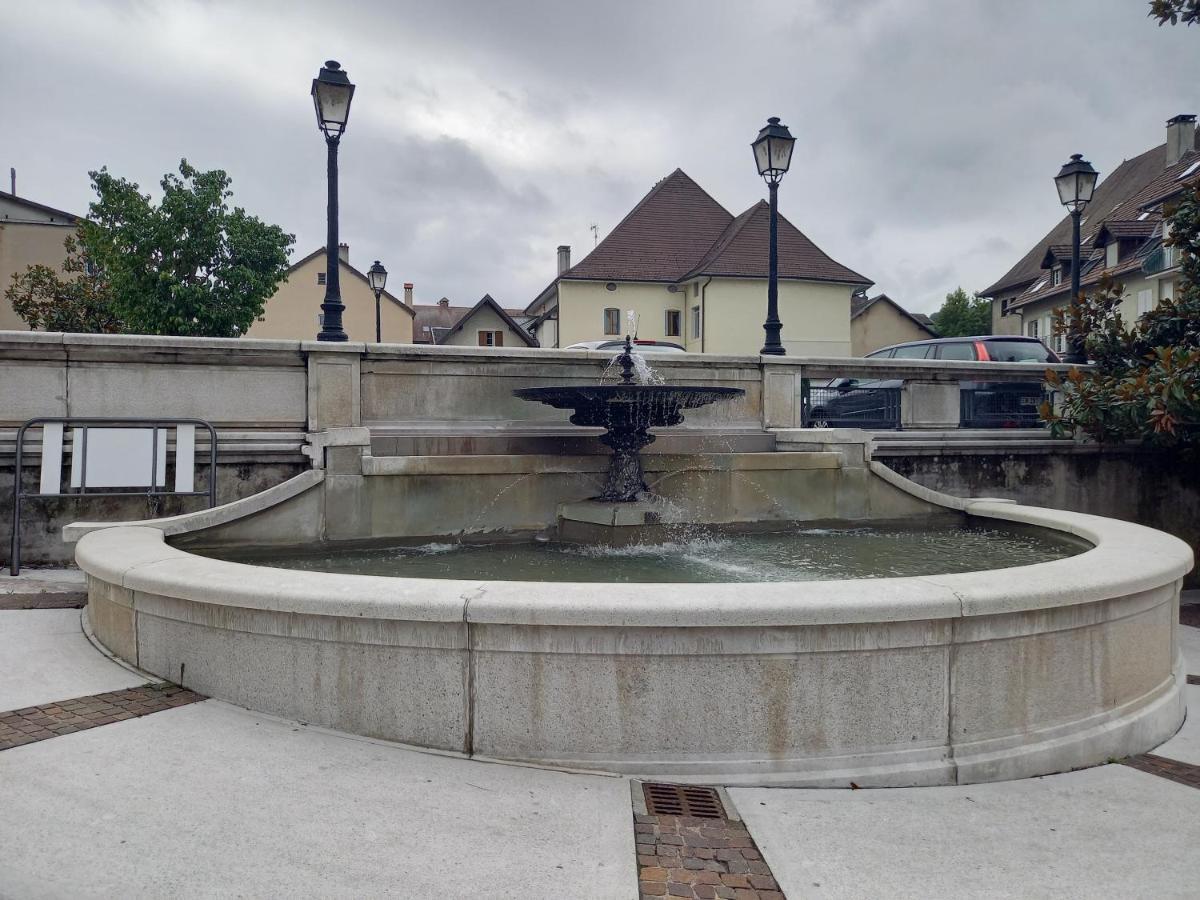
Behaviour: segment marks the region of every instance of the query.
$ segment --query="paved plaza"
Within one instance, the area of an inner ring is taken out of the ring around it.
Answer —
[[[310,727],[155,685],[100,653],[83,633],[79,609],[0,610],[1,726],[31,738],[0,753],[0,898],[155,897],[406,897],[557,898],[722,897],[737,900],[881,897],[1195,897],[1200,889],[1200,790],[1181,780],[1118,764],[1038,779],[957,787],[879,790],[731,789],[714,800],[725,820],[648,814],[639,786],[624,778],[479,762]],[[1155,751],[1185,774],[1200,763],[1200,719],[1190,716],[1181,732]],[[1183,626],[1180,640],[1191,671],[1200,673],[1200,629]],[[1200,709],[1200,684],[1188,685],[1189,708]]]

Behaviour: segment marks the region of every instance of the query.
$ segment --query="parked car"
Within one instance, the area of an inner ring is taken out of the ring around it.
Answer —
[[[624,340],[609,339],[605,340],[578,342],[563,348],[567,350],[612,351],[619,353],[624,348]],[[683,346],[671,342],[652,340],[642,340],[636,339],[632,341],[635,348],[642,352],[657,353],[666,353],[687,352]]]
[[[813,427],[897,428],[900,423],[899,390],[904,382],[900,379],[864,380],[844,377],[810,389],[811,402],[805,422]],[[936,360],[1059,363],[1060,357],[1035,337],[991,335],[986,336],[945,338],[903,343],[877,350],[866,357],[880,359],[932,359]],[[1037,411],[1043,397],[1043,386],[1040,380],[1029,382],[960,382],[964,395],[961,421],[968,427],[1034,427],[1039,425]]]

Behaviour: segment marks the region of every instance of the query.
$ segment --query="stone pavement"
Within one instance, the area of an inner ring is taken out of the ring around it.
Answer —
[[[9,711],[99,693],[144,685],[148,679],[108,659],[91,645],[81,629],[79,609],[36,609],[26,611],[0,610],[0,711]]]
[[[875,791],[732,789],[723,820],[651,813],[631,802],[628,780],[485,763],[406,748],[265,716],[158,684],[107,659],[81,634],[78,609],[0,610],[0,713],[16,709],[44,733],[85,711],[86,728],[0,750],[0,897],[265,897],[596,898],[721,897],[733,900],[826,897],[1192,897],[1200,894],[1194,848],[1200,840],[1200,789],[1189,786],[1200,760],[1200,716],[1189,717],[1182,731],[1149,756],[1066,775],[987,785]],[[1179,638],[1191,671],[1200,673],[1200,629],[1184,627]],[[1200,709],[1200,684],[1187,687],[1190,709]]]
[[[84,574],[79,569],[33,569],[23,568],[19,576],[10,576],[8,567],[0,567],[0,610],[46,609],[59,608],[80,608],[86,604],[86,583]]]

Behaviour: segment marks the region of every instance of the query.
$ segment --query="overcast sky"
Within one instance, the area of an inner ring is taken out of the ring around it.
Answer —
[[[1102,173],[1164,139],[1164,120],[1179,112],[1200,112],[1200,28],[1160,28],[1147,17],[1145,0],[776,0],[677,0],[341,2],[29,0],[5,4],[0,56],[5,124],[0,166],[17,168],[19,195],[83,214],[91,195],[86,171],[104,165],[150,190],[183,157],[201,168],[225,168],[232,177],[236,204],[296,235],[295,259],[323,244],[325,231],[325,151],[309,98],[310,81],[326,58],[338,59],[358,86],[341,154],[341,235],[360,269],[379,257],[390,271],[389,287],[413,280],[418,302],[472,303],[487,291],[508,307],[523,307],[553,277],[557,244],[571,244],[576,262],[593,246],[592,223],[603,237],[658,179],[680,166],[735,215],[766,194],[747,146],[768,116],[779,115],[798,139],[791,169],[781,188],[781,211],[828,253],[914,311],[932,311],[957,284],[974,291],[992,283],[1062,215],[1050,178],[1073,151],[1084,153]]]

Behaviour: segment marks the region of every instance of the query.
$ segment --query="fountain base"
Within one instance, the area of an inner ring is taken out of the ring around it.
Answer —
[[[661,500],[607,501],[600,498],[559,504],[557,515],[557,528],[556,539],[567,543],[594,544],[609,546],[627,546],[633,544],[662,541],[668,526],[678,523]]]

